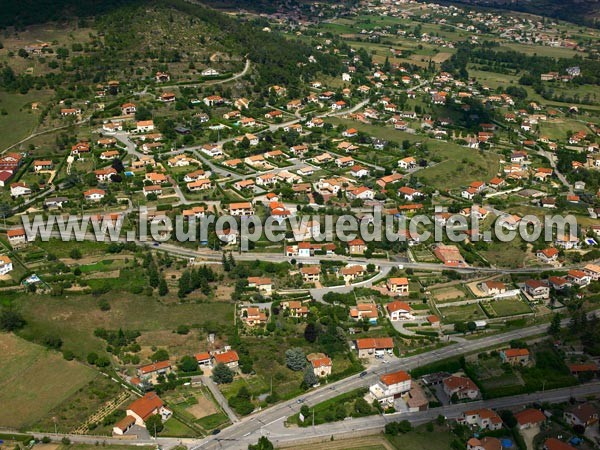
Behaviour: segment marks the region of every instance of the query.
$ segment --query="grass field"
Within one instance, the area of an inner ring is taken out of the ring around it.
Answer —
[[[25,428],[40,420],[51,410],[91,380],[97,375],[95,371],[77,362],[64,360],[61,355],[9,334],[0,334],[0,396],[0,424],[6,427]]]
[[[435,427],[433,432],[427,432],[424,426],[420,426],[411,432],[394,436],[385,436],[389,442],[393,445],[395,449],[402,450],[449,450],[453,448],[451,444],[455,437],[446,427]]]
[[[24,138],[31,134],[38,122],[40,111],[32,111],[30,106],[32,102],[41,102],[43,107],[45,102],[51,97],[51,91],[32,91],[25,95],[14,93],[0,92],[0,111],[6,111],[7,115],[0,115],[0,129],[4,131],[0,135],[0,151]]]
[[[456,287],[450,286],[452,287],[440,288],[442,289],[431,290],[431,294],[438,303],[451,302],[456,301],[463,300],[466,296],[465,292]]]
[[[431,167],[416,172],[414,176],[423,180],[424,183],[437,189],[451,189],[466,185],[475,180],[482,180],[487,181],[495,176],[499,169],[499,156],[493,153],[481,153],[476,150],[460,146],[454,143],[442,141],[395,130],[391,128],[359,123],[354,121],[335,118],[326,119],[335,125],[342,124],[353,127],[372,136],[399,143],[405,140],[426,143],[431,157],[438,157],[442,161]]]
[[[477,320],[481,319],[485,319],[485,315],[478,304],[469,304],[471,305],[448,306],[439,309],[442,316],[442,320],[446,323],[465,322]]]
[[[490,304],[498,316],[508,316],[520,314],[526,314],[532,312],[530,307],[526,303],[521,300],[517,298],[513,298],[509,299],[504,299],[493,302]]]
[[[40,339],[49,334],[60,335],[64,341],[63,348],[73,351],[77,356],[84,358],[90,352],[103,352],[106,343],[93,335],[95,328],[136,330],[142,333],[164,331],[170,336],[176,336],[171,332],[181,325],[208,327],[217,331],[232,324],[233,306],[225,302],[203,303],[163,304],[154,299],[139,295],[128,294],[123,296],[120,291],[116,290],[102,296],[112,305],[110,311],[101,311],[98,306],[98,299],[88,296],[69,295],[63,298],[58,298],[49,296],[25,297],[15,301],[28,321],[26,328],[21,332],[24,337],[33,340]],[[173,347],[167,346],[167,350],[176,355],[179,353],[179,341],[164,339],[165,343],[173,342]],[[153,345],[161,345],[163,342],[154,342]]]

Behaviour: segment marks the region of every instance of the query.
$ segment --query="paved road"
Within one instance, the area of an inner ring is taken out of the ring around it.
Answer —
[[[240,421],[235,413],[229,406],[227,400],[221,392],[216,384],[211,377],[207,376],[201,376],[202,383],[207,386],[215,398],[217,402],[223,410],[227,415],[232,423]]]
[[[414,425],[419,425],[435,420],[439,415],[443,415],[450,419],[456,419],[465,411],[481,408],[492,408],[498,410],[526,405],[535,402],[562,402],[567,401],[572,397],[583,397],[600,394],[600,381],[576,387],[559,389],[527,395],[521,395],[490,400],[451,405],[422,412],[372,416],[299,429],[295,428],[284,428],[284,420],[278,420],[267,426],[262,426],[262,433],[267,436],[275,445],[322,437],[326,439],[336,435],[347,436],[355,432],[371,431],[375,433],[381,431],[387,423],[402,420],[408,420]],[[247,448],[248,443],[256,443],[261,433],[254,433],[242,439],[228,442],[227,449]],[[207,445],[200,448],[211,448]]]
[[[304,395],[304,403],[310,406],[316,404],[361,387],[365,387],[374,383],[382,373],[391,372],[398,370],[409,370],[444,359],[499,345],[517,339],[522,339],[547,332],[548,324],[543,324],[475,340],[457,343],[425,353],[393,361],[383,367],[375,369],[362,378],[354,376],[320,387]],[[219,447],[221,438],[229,442],[226,448],[242,448],[234,446],[238,443],[246,447],[249,443],[257,440],[261,431],[265,431],[299,411],[301,405],[296,400],[292,399],[276,405],[263,411],[244,418],[239,422],[224,430],[218,435],[218,439],[212,436],[204,439],[191,449],[215,449]],[[567,324],[567,320],[563,320],[563,326]],[[304,435],[305,428],[301,433],[295,433]]]

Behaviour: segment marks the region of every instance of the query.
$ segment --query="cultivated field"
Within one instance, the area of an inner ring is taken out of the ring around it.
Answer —
[[[39,420],[57,405],[95,377],[97,373],[81,364],[73,361],[69,362],[65,360],[58,354],[9,334],[0,334],[0,399],[0,422],[2,426],[20,429],[31,425]]]

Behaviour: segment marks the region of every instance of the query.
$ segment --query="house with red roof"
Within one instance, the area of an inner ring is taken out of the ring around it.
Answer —
[[[394,347],[393,339],[389,337],[383,338],[360,338],[355,340],[355,347],[358,353],[358,358],[366,358],[372,356],[382,356],[386,353],[391,354]]]
[[[459,424],[476,425],[481,430],[497,430],[502,428],[503,422],[499,415],[493,410],[486,408],[464,411],[462,415],[458,420]]]
[[[548,438],[544,443],[543,450],[577,450],[572,446],[555,438]]]
[[[148,392],[142,398],[137,399],[128,406],[126,410],[126,417],[113,426],[113,433],[116,435],[123,435],[134,425],[146,428],[146,420],[152,416],[158,414],[164,422],[168,420],[173,414],[171,410],[165,407],[164,403],[155,392]],[[147,430],[152,434],[154,430]]]
[[[386,404],[392,407],[395,399],[401,398],[406,395],[411,390],[412,380],[410,376],[407,372],[401,370],[396,372],[381,375],[377,382],[369,387],[369,394],[381,404]]]
[[[165,376],[172,372],[172,367],[170,361],[166,360],[146,365],[139,367],[137,371],[139,377],[144,381],[153,384],[158,384],[158,376]]]
[[[529,408],[531,409],[526,409],[513,415],[517,421],[520,430],[538,427],[545,422],[547,419],[543,412],[537,409]]]
[[[392,277],[387,280],[386,285],[387,289],[392,293],[399,295],[409,295],[409,282],[408,278],[404,277]]]
[[[481,392],[477,386],[470,378],[452,375],[452,376],[445,378],[442,382],[443,390],[449,398],[455,397],[459,400],[474,400],[481,397]]]
[[[550,263],[555,262],[558,260],[559,250],[553,247],[552,247],[544,249],[540,250],[536,253],[536,257],[541,261],[545,263]]]
[[[411,314],[412,310],[410,306],[407,303],[396,300],[385,305],[388,312],[391,321],[408,320],[415,317]]]
[[[233,370],[237,370],[239,363],[239,357],[236,351],[232,350],[228,350],[212,354],[212,361],[213,365],[223,364]]]
[[[512,366],[518,366],[516,365],[525,366],[530,363],[530,353],[528,349],[524,348],[512,348],[508,349],[502,350],[498,353],[503,363],[509,364]]]

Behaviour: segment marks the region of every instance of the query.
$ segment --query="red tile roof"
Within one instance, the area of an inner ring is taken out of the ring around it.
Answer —
[[[514,415],[517,421],[521,425],[534,424],[541,423],[546,421],[546,417],[540,410],[536,409],[527,409]]]

